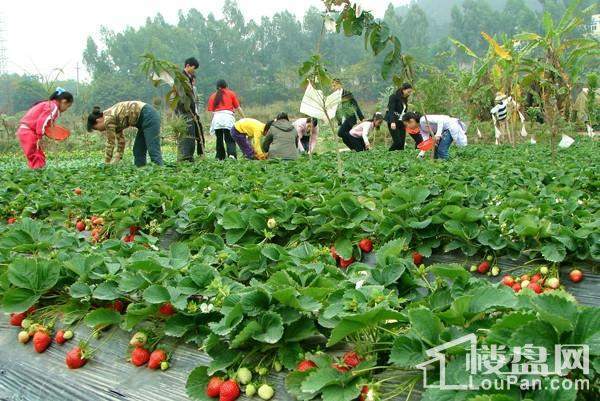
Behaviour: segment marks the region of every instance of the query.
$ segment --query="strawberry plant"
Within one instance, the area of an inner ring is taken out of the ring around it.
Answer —
[[[230,380],[231,397],[244,393],[276,398],[266,380],[268,374],[286,369],[288,392],[300,399],[340,400],[390,398],[411,393],[422,377],[415,366],[427,360],[426,350],[468,334],[475,334],[478,345],[513,345],[530,340],[537,344],[579,343],[590,345],[591,381],[597,377],[597,309],[578,305],[562,284],[593,282],[583,267],[600,259],[597,143],[590,141],[560,154],[556,165],[541,150],[475,147],[457,151],[459,160],[443,164],[377,152],[342,156],[343,176],[338,176],[337,161],[318,155],[289,164],[277,163],[222,164],[206,160],[201,166],[180,166],[177,170],[88,167],[72,162],[33,174],[0,161],[0,302],[9,322],[14,324],[14,341],[37,344],[39,350],[60,346],[80,324],[89,327],[95,335],[112,326],[131,332],[131,342],[122,354],[131,356],[133,362],[166,371],[171,364],[170,344],[191,344],[210,356],[211,362],[192,371],[186,389],[191,398],[205,400],[212,376],[211,394],[221,395],[213,384]],[[430,257],[448,252],[463,254],[475,263],[473,275],[464,266],[428,265]],[[448,399],[539,399],[547,393],[450,394]],[[91,353],[83,342],[69,352],[67,367],[88,369]],[[531,267],[522,278],[498,266],[502,257],[519,258]],[[459,376],[466,350],[457,348],[449,357],[452,376]],[[427,390],[425,400],[440,399],[437,391]],[[585,377],[575,368],[565,373],[572,378]],[[502,278],[502,283],[490,284],[488,276]],[[580,391],[582,399],[594,393]]]

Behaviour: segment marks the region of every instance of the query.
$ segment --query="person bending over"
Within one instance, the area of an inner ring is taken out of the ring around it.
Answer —
[[[318,139],[319,132],[318,119],[311,117],[306,118],[301,118],[296,120],[293,124],[297,132],[298,136],[298,148],[301,153],[313,154],[315,151]]]
[[[407,130],[419,129],[424,140],[426,140],[433,136],[437,145],[435,151],[435,158],[445,160],[449,159],[449,151],[452,143],[456,143],[457,146],[462,147],[467,146],[468,142],[466,134],[466,126],[460,119],[451,117],[446,115],[432,115],[422,116],[417,113],[410,112],[404,115],[403,120]]]
[[[152,162],[158,165],[163,165],[160,138],[161,119],[159,114],[152,106],[140,101],[127,101],[118,103],[103,112],[97,106],[88,117],[87,127],[88,133],[94,130],[104,133],[106,137],[105,163],[112,164],[120,162],[123,156],[126,142],[123,131],[127,128],[138,128],[133,147],[134,162],[137,167],[141,167],[147,165],[147,154],[149,154]],[[114,155],[115,141],[117,150]]]
[[[294,160],[299,158],[298,143],[298,137],[297,132],[294,126],[289,120],[287,113],[280,113],[275,120],[269,123],[265,129],[266,134],[262,145],[263,151],[268,154],[269,159]]]
[[[250,160],[264,160],[266,157],[262,150],[261,142],[265,128],[265,124],[255,119],[249,118],[244,118],[235,123],[231,130],[231,135],[242,151],[245,157]]]
[[[358,152],[362,152],[371,148],[368,136],[374,130],[379,130],[384,120],[384,116],[380,113],[375,113],[372,119],[361,123],[352,128],[348,134],[347,133],[345,142],[351,150]]]
[[[46,100],[39,101],[30,108],[21,120],[16,134],[23,152],[27,159],[29,169],[41,169],[45,167],[46,163],[46,156],[42,148],[41,143],[42,139],[46,133],[46,129],[53,125],[63,112],[67,111],[72,105],[74,101],[73,95],[61,88],[57,88],[55,92]]]

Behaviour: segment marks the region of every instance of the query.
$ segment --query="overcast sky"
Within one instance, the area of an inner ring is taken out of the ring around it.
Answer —
[[[0,0],[0,14],[4,23],[4,38],[7,51],[9,72],[43,74],[47,77],[55,68],[63,68],[67,77],[75,79],[77,62],[81,63],[81,59],[86,40],[89,35],[97,37],[100,27],[104,26],[117,31],[127,26],[139,26],[145,23],[146,18],[161,13],[168,22],[177,22],[177,11],[195,8],[205,14],[212,13],[219,17],[225,0],[110,0],[94,1],[84,0],[76,1],[32,0]],[[300,17],[311,6],[321,6],[321,0],[237,0],[241,10],[248,19],[258,19],[264,15],[270,15],[277,11],[288,10]],[[376,16],[382,16],[390,2],[396,5],[405,4],[410,0],[360,0],[365,7],[375,12]],[[82,79],[87,78],[87,73],[83,70],[81,74]]]

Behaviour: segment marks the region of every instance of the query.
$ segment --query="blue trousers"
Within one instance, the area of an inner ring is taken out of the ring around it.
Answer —
[[[449,158],[449,153],[450,147],[453,143],[453,139],[450,131],[447,130],[442,132],[442,137],[437,146],[435,153],[435,159],[439,159],[448,160]]]

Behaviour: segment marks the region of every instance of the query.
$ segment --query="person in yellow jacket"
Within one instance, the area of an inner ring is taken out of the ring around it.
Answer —
[[[243,118],[235,123],[231,131],[231,135],[244,154],[247,159],[254,160],[265,160],[266,156],[262,149],[261,143],[265,128],[265,124],[255,119],[249,118]]]

